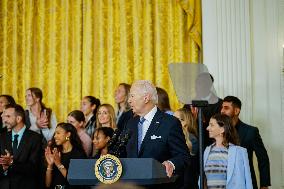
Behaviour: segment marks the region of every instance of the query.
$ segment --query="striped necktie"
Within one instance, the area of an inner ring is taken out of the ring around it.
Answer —
[[[143,124],[146,119],[143,117],[141,117],[139,122],[138,125],[138,154],[140,152],[140,148],[142,143],[143,127]]]

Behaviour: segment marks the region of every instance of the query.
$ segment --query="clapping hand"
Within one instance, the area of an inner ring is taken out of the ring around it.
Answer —
[[[52,166],[54,163],[54,155],[51,151],[50,147],[46,147],[45,152],[45,157],[48,164],[48,165]]]
[[[61,164],[61,153],[56,149],[58,148],[54,148],[53,151],[54,162],[56,166],[62,165]]]

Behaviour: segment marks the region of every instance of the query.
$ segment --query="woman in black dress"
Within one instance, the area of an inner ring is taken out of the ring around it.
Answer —
[[[82,146],[81,141],[77,133],[76,128],[72,124],[68,123],[59,123],[57,126],[53,137],[51,143],[45,150],[45,157],[47,164],[45,183],[47,188],[52,188],[63,186],[61,187],[65,189],[74,188],[81,188],[79,187],[71,187],[66,179],[70,161],[70,159],[82,159],[87,157],[84,151]]]
[[[95,150],[97,151],[96,155],[93,157],[96,159],[100,158],[100,156],[108,154],[109,152],[108,146],[111,139],[113,135],[114,131],[112,128],[108,127],[101,127],[97,129],[96,130],[94,134],[94,139],[93,141]]]

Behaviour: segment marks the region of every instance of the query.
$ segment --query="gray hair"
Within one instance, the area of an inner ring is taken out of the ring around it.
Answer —
[[[155,104],[155,105],[158,104],[158,97],[156,88],[150,81],[146,80],[137,80],[139,81],[135,81],[132,85],[133,87],[134,85],[139,87],[139,88],[143,93],[144,94],[149,94],[150,96],[150,98],[151,102]]]

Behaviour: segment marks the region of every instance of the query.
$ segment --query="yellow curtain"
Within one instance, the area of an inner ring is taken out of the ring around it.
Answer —
[[[41,88],[44,94],[43,102],[55,112],[59,121],[65,121],[67,113],[75,109],[80,109],[80,99],[86,95],[93,95],[101,99],[102,103],[110,103],[114,105],[113,91],[120,82],[132,83],[134,80],[141,79],[151,80],[154,84],[167,90],[169,94],[172,108],[175,109],[180,107],[168,74],[168,64],[174,62],[198,62],[201,45],[201,39],[197,40],[192,34],[196,21],[189,21],[198,19],[201,23],[200,9],[193,8],[195,13],[188,12],[183,3],[176,0],[135,0],[131,1],[123,0],[51,0],[47,1],[41,0],[1,0],[0,9],[0,72],[3,76],[0,80],[0,94],[11,94],[17,102],[25,106],[25,90],[33,86]],[[198,29],[200,35],[201,28],[199,24]],[[201,0],[193,0],[197,3]]]

